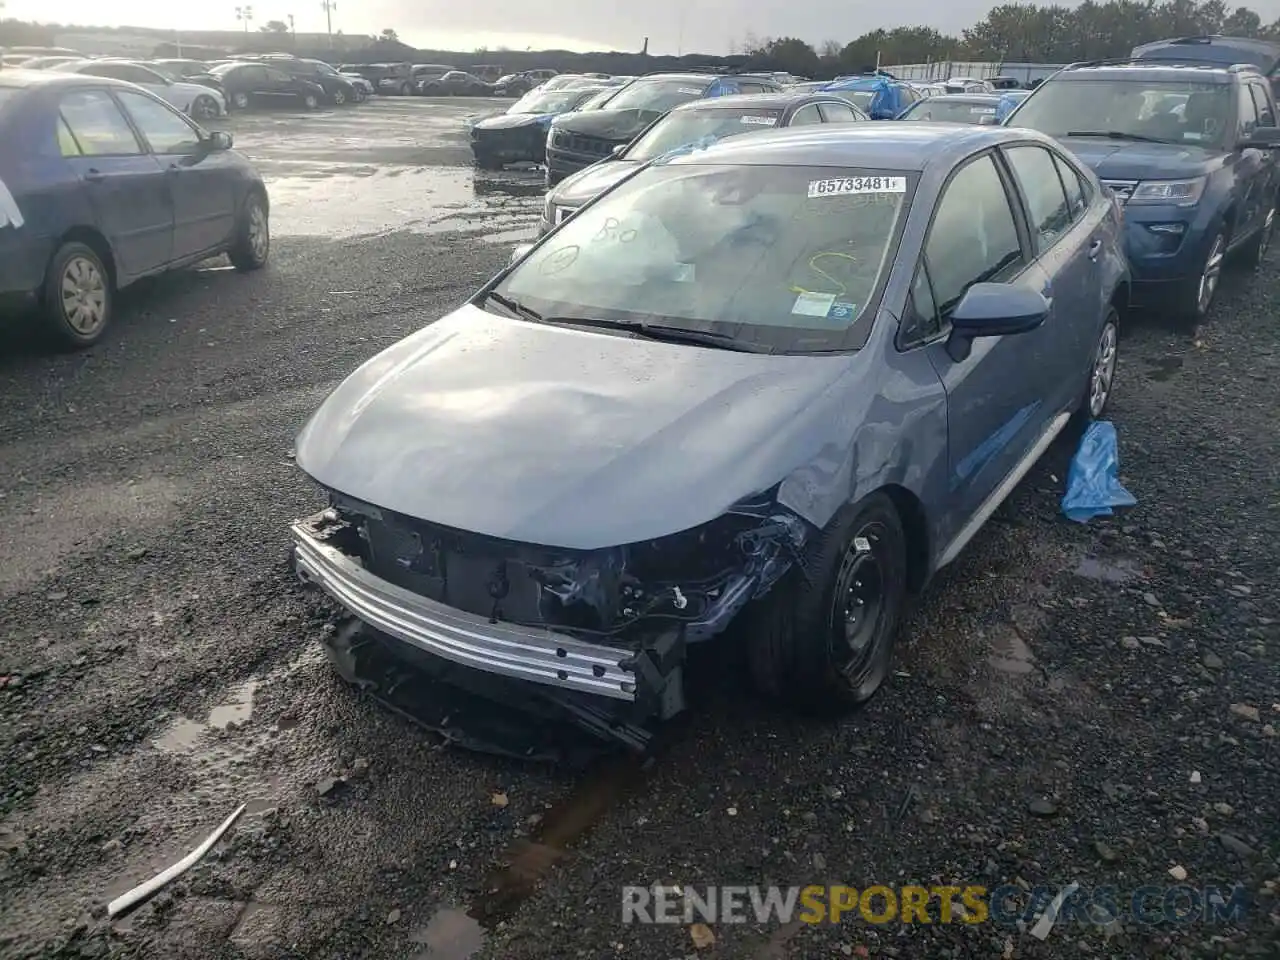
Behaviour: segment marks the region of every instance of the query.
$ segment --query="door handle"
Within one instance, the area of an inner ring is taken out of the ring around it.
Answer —
[[[84,175],[84,179],[89,182],[100,182],[106,179],[106,175],[97,169],[95,168],[89,168]]]
[[[1092,261],[1096,261],[1100,253],[1103,244],[1101,239],[1094,239],[1090,244],[1087,252],[1088,258]]]

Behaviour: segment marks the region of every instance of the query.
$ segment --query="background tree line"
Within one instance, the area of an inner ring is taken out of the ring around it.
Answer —
[[[876,29],[843,45],[831,40],[819,48],[794,37],[756,39],[748,35],[742,45],[742,52],[750,57],[753,67],[786,71],[817,78],[862,70],[879,62],[884,65],[943,60],[1063,62],[1128,55],[1135,46],[1152,40],[1188,35],[1219,34],[1280,39],[1280,20],[1264,26],[1258,14],[1243,5],[1230,10],[1222,0],[1110,0],[1102,3],[1086,0],[1076,7],[1009,3],[994,7],[985,18],[954,37],[925,26]]]
[[[480,50],[468,52],[415,48],[402,43],[393,29],[384,29],[379,36],[291,34],[285,21],[270,21],[249,35],[239,31],[190,31],[181,36],[188,51],[193,43],[240,53],[282,49],[335,62],[408,61],[452,64],[462,68],[480,62],[501,64],[511,72],[545,66],[565,72],[601,71],[616,74],[635,74],[703,64],[786,71],[818,80],[882,65],[943,60],[1029,61],[1054,63],[1126,55],[1139,43],[1176,36],[1218,33],[1280,40],[1280,20],[1264,26],[1258,14],[1243,5],[1229,10],[1223,0],[1085,0],[1076,8],[1009,3],[994,7],[983,19],[954,37],[924,26],[877,29],[844,44],[831,40],[817,47],[799,38],[745,38],[730,56],[654,56],[644,52],[599,52]],[[0,46],[51,44],[59,33],[96,31],[101,29],[29,23],[11,19],[0,21]],[[175,56],[174,32],[122,26],[117,32],[156,36],[158,56]]]

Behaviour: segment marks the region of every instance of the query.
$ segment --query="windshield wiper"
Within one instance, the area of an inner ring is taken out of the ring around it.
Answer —
[[[732,351],[767,354],[775,352],[773,346],[743,340],[727,334],[641,321],[632,322],[611,320],[593,317],[546,317],[545,322],[570,326],[584,326],[632,332],[647,339],[666,342],[704,345]]]
[[[492,300],[520,318],[535,322],[542,322],[543,318],[541,314],[517,300],[492,291],[485,296],[485,300]]]
[[[1131,140],[1144,142],[1168,144],[1174,142],[1164,139],[1120,131],[1070,131],[1065,134],[1066,137],[1095,137],[1122,140]]]

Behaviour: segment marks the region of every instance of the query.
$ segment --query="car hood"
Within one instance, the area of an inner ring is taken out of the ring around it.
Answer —
[[[527,113],[509,114],[505,113],[483,119],[474,124],[474,129],[493,131],[527,127],[536,125],[547,126],[555,114],[531,114]]]
[[[590,201],[636,170],[639,162],[622,159],[614,159],[595,164],[573,174],[560,183],[553,191],[553,202],[559,205],[577,207]]]
[[[1187,178],[1202,175],[1220,166],[1223,161],[1223,153],[1215,148],[1206,148],[1188,144],[1167,144],[1135,142],[1082,137],[1078,138],[1059,138],[1059,142],[1093,169],[1100,178],[1130,180]]]
[[[373,357],[338,386],[311,418],[296,439],[295,462],[323,487],[390,510],[454,528],[519,542],[584,550],[652,539],[713,520],[740,498],[766,490],[825,451],[849,409],[845,384],[869,377],[867,352],[832,356],[764,355],[649,341],[594,331],[506,319],[468,304]]]
[[[555,122],[556,128],[594,137],[622,142],[629,141],[662,115],[661,111],[636,109],[620,110],[601,109],[578,112],[561,116]]]

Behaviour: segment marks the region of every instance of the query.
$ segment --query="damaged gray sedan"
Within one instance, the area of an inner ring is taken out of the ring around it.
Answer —
[[[326,591],[395,658],[410,660],[450,686],[561,711],[600,734],[642,744],[645,723],[682,710],[685,651],[738,621],[758,687],[804,708],[838,713],[866,702],[885,681],[905,596],[952,560],[1073,416],[1100,416],[1112,389],[1119,318],[1129,295],[1118,210],[1094,176],[1045,136],[1018,129],[909,124],[811,127],[749,135],[653,162],[625,179],[527,250],[465,305],[367,361],[330,395],[297,438],[296,463],[329,494],[328,509],[292,527],[298,574]]]

